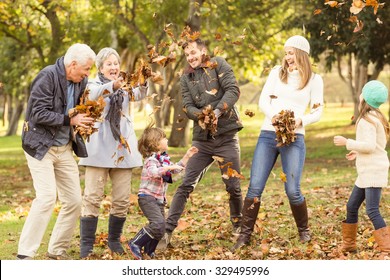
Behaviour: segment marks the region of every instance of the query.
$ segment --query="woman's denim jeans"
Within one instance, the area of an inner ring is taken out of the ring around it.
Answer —
[[[381,195],[382,188],[372,188],[374,187],[366,188],[360,188],[355,185],[353,189],[347,204],[347,216],[346,223],[358,223],[358,211],[360,207],[364,200],[366,200],[366,212],[374,226],[375,230],[386,227],[386,223],[381,215],[379,210],[379,206]]]
[[[284,184],[286,193],[291,204],[294,205],[299,205],[303,203],[304,198],[300,190],[300,181],[305,159],[306,149],[304,139],[304,135],[298,133],[296,141],[286,146],[281,147],[277,147],[276,137],[276,133],[272,131],[264,131],[262,130],[259,137],[252,162],[250,181],[249,188],[246,197],[249,198],[261,197],[268,179],[271,171],[274,166],[279,154],[281,155],[281,159],[283,171],[286,175],[287,180]]]

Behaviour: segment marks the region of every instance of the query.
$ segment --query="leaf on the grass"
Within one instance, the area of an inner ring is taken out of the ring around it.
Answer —
[[[189,227],[190,225],[188,222],[182,219],[181,218],[178,222],[178,224],[177,229],[179,230],[183,230]]]

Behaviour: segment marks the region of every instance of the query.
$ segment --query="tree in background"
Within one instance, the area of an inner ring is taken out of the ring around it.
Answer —
[[[22,0],[16,1],[6,0],[0,2],[0,37],[1,39],[0,48],[2,56],[0,66],[0,77],[4,85],[3,96],[4,102],[2,107],[3,115],[3,122],[9,121],[7,135],[11,135],[15,134],[18,126],[18,122],[23,112],[24,105],[28,98],[29,94],[30,83],[40,69],[49,64],[53,63],[59,54],[65,49],[64,44],[66,36],[66,23],[71,1],[34,1]]]
[[[158,53],[164,54],[172,40],[168,33],[172,32],[176,38],[187,24],[194,31],[200,31],[202,39],[206,41],[211,55],[220,55],[225,57],[234,68],[240,82],[258,81],[264,70],[273,65],[280,55],[274,51],[282,48],[281,44],[288,35],[282,26],[283,20],[295,11],[295,1],[225,0],[175,0],[171,1],[153,0],[146,1],[128,0],[105,1],[101,0],[60,1],[44,0],[5,0],[0,2],[0,49],[2,54],[0,66],[0,80],[3,84],[1,96],[3,122],[9,122],[7,135],[15,134],[18,122],[23,111],[23,107],[28,97],[30,83],[40,69],[53,62],[73,43],[82,42],[91,46],[95,51],[108,46],[117,49],[122,55],[124,71],[133,72],[141,58],[145,59],[149,51],[148,47],[153,46]],[[164,81],[163,85],[150,84],[153,99],[154,117],[159,127],[171,126],[171,146],[183,146],[189,142],[189,128],[187,119],[182,111],[180,90],[178,80],[185,61],[178,48],[176,62],[163,67],[156,64],[152,65],[154,71],[160,71]]]
[[[354,120],[357,120],[358,112],[359,96],[363,86],[368,80],[377,79],[386,64],[390,64],[390,7],[375,0],[328,1],[316,0],[306,4],[307,10],[289,22],[289,26],[300,26],[303,21],[307,32],[311,46],[311,54],[317,63],[324,55],[327,69],[331,70],[334,64],[342,81],[346,83],[352,96],[354,103]],[[342,69],[345,64],[347,69]]]

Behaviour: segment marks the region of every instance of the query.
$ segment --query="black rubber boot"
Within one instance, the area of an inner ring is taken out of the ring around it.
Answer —
[[[135,237],[128,242],[128,246],[131,252],[135,259],[140,260],[142,260],[142,248],[146,246],[150,241],[154,240],[152,236],[151,237],[143,227],[136,235]]]
[[[81,217],[80,220],[80,258],[85,258],[89,256],[93,251],[93,246],[95,242],[95,235],[97,227],[98,219],[98,217]]]
[[[155,256],[155,251],[157,246],[159,242],[159,240],[155,239],[151,239],[144,247],[144,253],[146,253],[149,257],[153,259]]]
[[[113,253],[119,254],[123,254],[124,250],[121,244],[120,239],[122,233],[124,222],[125,224],[126,219],[125,217],[123,218],[112,215],[110,215],[109,218],[108,242],[108,246]]]

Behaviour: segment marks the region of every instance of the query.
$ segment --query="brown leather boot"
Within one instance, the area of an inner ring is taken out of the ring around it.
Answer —
[[[343,243],[341,247],[341,251],[344,253],[349,252],[356,252],[357,250],[356,241],[358,224],[356,223],[346,223],[344,220],[342,223],[342,231]]]
[[[308,227],[308,214],[307,210],[306,199],[302,204],[298,205],[292,205],[290,202],[290,207],[292,211],[298,230],[300,241],[303,243],[308,242],[311,240],[310,231]]]
[[[249,243],[250,237],[254,229],[254,225],[255,225],[260,206],[260,200],[257,198],[245,198],[243,208],[243,214],[240,234],[235,245],[231,248],[231,251],[235,252],[234,251]]]
[[[390,259],[390,227],[388,226],[387,226],[376,230],[375,230],[373,234],[376,242],[377,242],[380,252],[381,250],[381,256],[380,254],[379,259]]]

